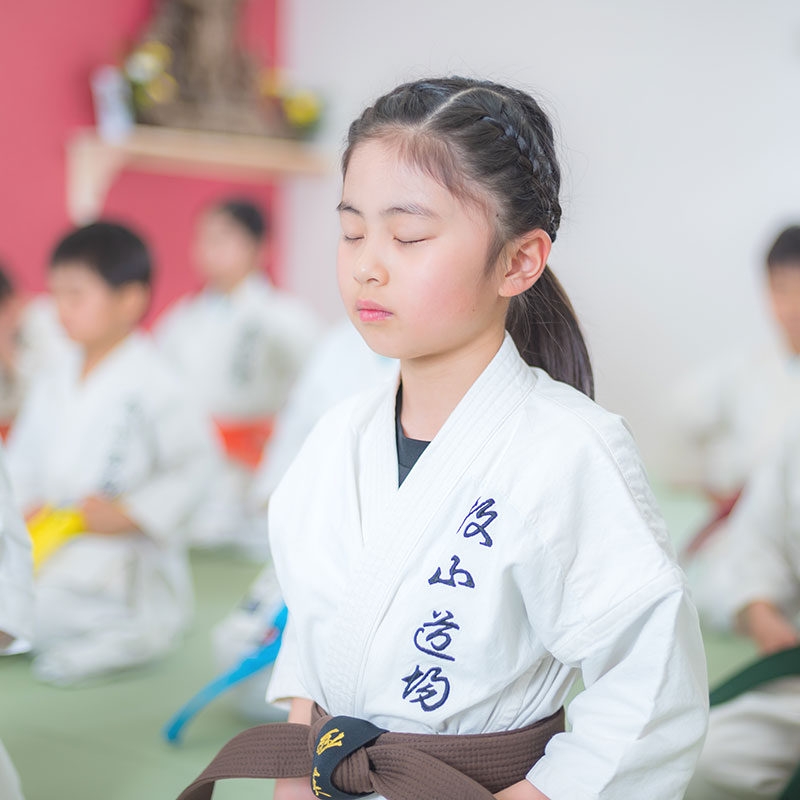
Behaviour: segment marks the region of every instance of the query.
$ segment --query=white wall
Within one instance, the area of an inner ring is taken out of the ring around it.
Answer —
[[[647,458],[656,464],[664,447],[657,411],[674,378],[721,351],[745,346],[770,334],[761,287],[761,260],[772,236],[783,225],[800,219],[800,5],[796,0],[606,0],[491,0],[286,0],[284,21],[290,75],[300,84],[317,88],[330,104],[321,142],[338,155],[348,124],[371,98],[401,81],[430,74],[461,73],[505,81],[531,90],[549,108],[560,135],[565,179],[562,202],[566,211],[551,263],[569,291],[587,333],[596,368],[599,401],[629,418]],[[339,180],[337,173],[327,182],[302,181],[290,189],[288,267],[291,285],[331,317],[338,313],[334,276]]]

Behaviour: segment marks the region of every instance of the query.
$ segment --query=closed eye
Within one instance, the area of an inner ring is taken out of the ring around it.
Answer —
[[[421,239],[411,240],[403,240],[395,237],[395,241],[402,245],[411,245],[421,243],[427,240],[423,238]]]
[[[344,235],[343,233],[343,240],[347,242],[354,242],[363,239],[363,236],[352,236]]]

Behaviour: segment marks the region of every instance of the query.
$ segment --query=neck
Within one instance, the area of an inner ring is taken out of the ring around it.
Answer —
[[[503,342],[503,329],[499,333],[492,331],[480,339],[471,342],[466,346],[447,353],[401,361],[402,403],[400,423],[405,434],[411,438],[429,442],[433,439],[466,393],[498,352]]]
[[[97,342],[84,346],[84,360],[81,374],[82,378],[86,378],[109,354],[113,350],[128,337],[129,331],[106,339],[101,342]]]
[[[224,279],[220,278],[210,283],[211,288],[215,291],[221,294],[230,294],[233,292],[249,278],[254,274],[255,270],[252,269],[244,274],[234,278]]]

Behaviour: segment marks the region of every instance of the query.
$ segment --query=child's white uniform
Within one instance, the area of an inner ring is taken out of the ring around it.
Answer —
[[[306,437],[325,412],[346,398],[377,384],[381,379],[397,373],[397,361],[379,355],[370,349],[349,320],[345,319],[336,325],[325,335],[295,384],[279,417],[250,490],[250,502],[254,507],[265,506],[272,492],[299,451]]]
[[[220,423],[250,422],[272,416],[283,406],[292,384],[311,351],[318,331],[316,320],[301,302],[270,285],[265,275],[252,274],[228,295],[206,290],[195,297],[183,299],[165,314],[155,330],[155,337],[165,356],[177,366],[194,395],[208,413]],[[213,544],[239,540],[247,544],[253,533],[242,511],[251,477],[246,469],[229,461],[193,525],[193,541],[199,544]]]
[[[313,347],[317,332],[317,323],[304,305],[286,293],[275,289],[264,276],[255,274],[248,277],[228,295],[206,290],[192,298],[185,298],[167,311],[155,330],[156,340],[166,356],[181,369],[199,401],[210,414],[224,421],[255,419],[274,414],[282,407],[292,383]]]
[[[184,544],[190,513],[209,486],[216,468],[217,445],[209,422],[180,387],[145,336],[132,333],[82,380],[82,357],[77,352],[43,375],[32,389],[13,429],[8,448],[9,469],[23,510],[43,505],[74,506],[93,494],[118,499],[143,532],[117,535],[84,534],[66,543],[41,566],[36,579],[36,671],[44,678],[62,683],[148,660],[168,650],[187,622],[191,609],[191,584]]]
[[[5,655],[24,652],[30,648],[33,632],[33,588],[30,538],[15,501],[4,463],[4,455],[0,452],[0,631],[11,637],[10,643],[0,644],[0,655]],[[4,747],[0,741],[0,797],[4,800],[23,800],[19,779]]]
[[[16,368],[12,374],[0,370],[0,422],[11,422],[19,409],[30,386],[39,372],[58,360],[75,347],[67,337],[60,323],[55,306],[51,298],[44,294],[31,299],[24,308],[20,325]]]
[[[738,612],[753,601],[764,600],[774,602],[788,618],[800,624],[800,426],[795,426],[772,456],[754,476],[730,519],[726,552],[717,560],[709,577],[717,591],[703,595],[713,607],[705,610],[713,617],[725,617],[732,622]],[[708,736],[698,770],[687,796],[691,800],[705,800],[773,798],[779,794],[800,762],[800,677],[778,681],[712,709]]]
[[[696,763],[708,715],[705,663],[697,619],[633,443],[624,423],[573,389],[527,366],[508,336],[499,352],[456,408],[399,489],[395,440],[395,383],[337,407],[317,426],[270,501],[270,539],[278,576],[290,610],[290,623],[269,690],[269,698],[311,697],[331,713],[357,716],[391,730],[457,734],[515,730],[553,714],[563,703],[579,670],[588,688],[570,705],[571,732],[556,736],[528,776],[552,800],[620,799],[674,800],[680,796]]]
[[[681,452],[676,454],[675,477],[682,482],[698,484],[724,495],[739,491],[760,462],[776,444],[789,419],[800,405],[800,356],[789,353],[784,344],[777,343],[769,347],[730,358],[708,368],[679,387],[673,410],[678,443]]]

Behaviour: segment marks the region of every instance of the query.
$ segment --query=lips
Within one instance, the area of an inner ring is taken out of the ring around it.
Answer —
[[[356,310],[362,322],[374,322],[387,319],[392,316],[392,313],[379,304],[369,301],[362,300],[357,302]]]

